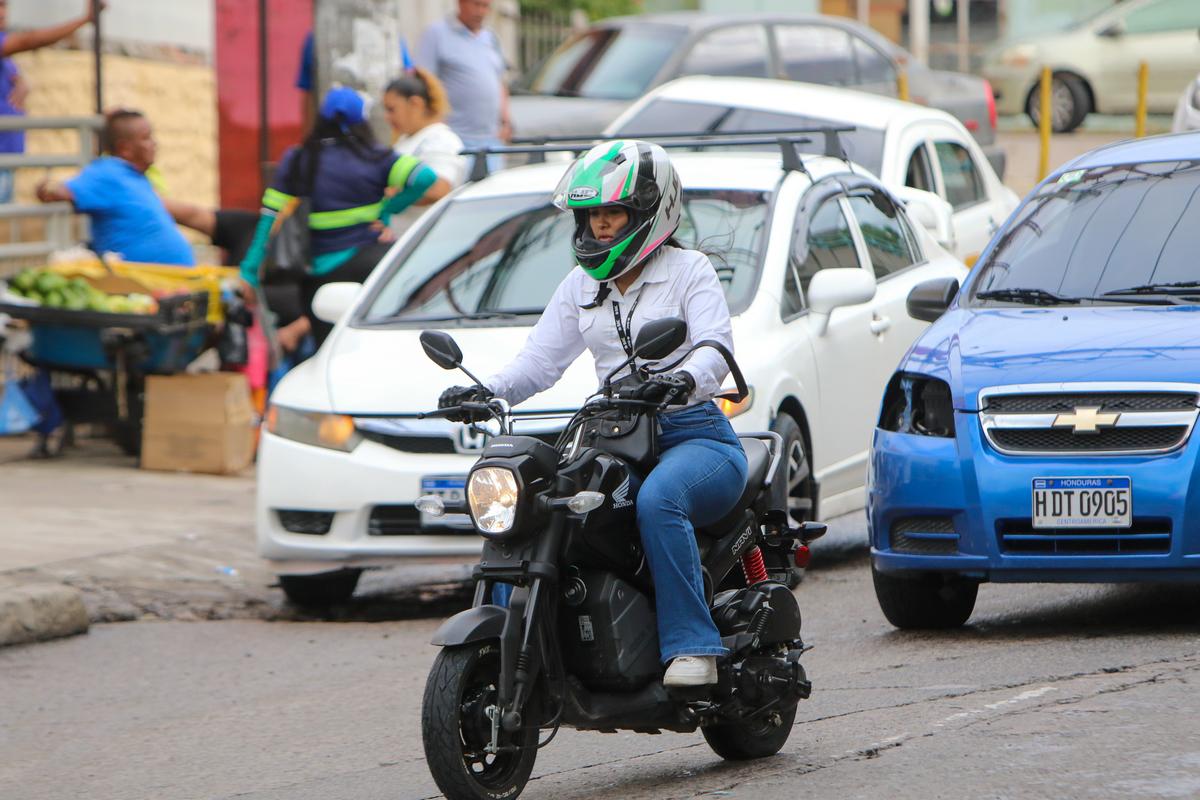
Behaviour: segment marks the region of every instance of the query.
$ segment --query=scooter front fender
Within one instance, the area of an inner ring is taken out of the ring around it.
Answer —
[[[434,634],[430,643],[436,646],[456,646],[493,639],[500,640],[508,609],[497,605],[482,605],[462,611],[445,621]]]

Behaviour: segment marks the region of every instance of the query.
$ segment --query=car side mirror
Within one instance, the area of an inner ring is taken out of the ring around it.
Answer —
[[[421,332],[419,339],[421,345],[427,357],[442,369],[450,370],[460,367],[463,356],[462,351],[453,338],[445,332],[427,330]]]
[[[876,290],[876,280],[871,272],[863,268],[831,268],[817,271],[810,282],[807,294],[810,324],[817,335],[822,335],[826,332],[832,311],[839,307],[856,305],[867,302],[874,298]]]
[[[634,350],[638,357],[644,360],[659,360],[671,354],[685,342],[687,333],[687,325],[684,320],[676,318],[665,318],[651,321],[642,326],[636,338]]]
[[[906,301],[907,314],[914,319],[932,323],[941,317],[953,301],[959,290],[959,281],[954,278],[939,278],[917,284],[910,292]]]
[[[1097,35],[1101,37],[1114,39],[1119,38],[1124,35],[1125,31],[1122,21],[1117,21],[1097,31]]]
[[[312,308],[314,316],[323,321],[335,325],[353,305],[362,288],[362,284],[351,282],[337,282],[323,285],[316,292],[312,301]]]
[[[941,247],[949,252],[953,252],[956,246],[956,239],[953,222],[953,207],[937,194],[911,187],[903,187],[892,191],[901,200],[910,218],[931,234]]]

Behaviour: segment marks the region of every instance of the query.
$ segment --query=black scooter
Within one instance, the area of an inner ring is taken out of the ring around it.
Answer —
[[[810,695],[811,685],[802,666],[801,615],[794,595],[785,585],[768,580],[759,545],[796,551],[797,560],[807,560],[807,544],[825,533],[825,525],[805,522],[801,529],[789,528],[781,460],[782,441],[775,432],[740,436],[749,462],[749,482],[735,508],[721,521],[697,532],[711,614],[731,655],[718,659],[718,684],[681,690],[663,687],[651,578],[637,531],[631,483],[657,463],[657,406],[631,398],[633,386],[682,362],[651,370],[644,366],[615,384],[612,377],[635,361],[631,357],[571,419],[554,446],[537,437],[512,435],[513,412],[500,400],[465,404],[425,415],[442,416],[452,412],[498,420],[501,434],[491,438],[468,476],[465,508],[448,509],[440,498],[426,495],[417,504],[426,514],[468,510],[486,544],[475,572],[474,606],[444,622],[432,641],[443,648],[430,671],[423,699],[422,732],[427,763],[439,788],[451,800],[515,798],[527,783],[539,749],[564,725],[592,731],[689,732],[699,728],[712,749],[724,759],[752,759],[776,754],[789,737],[798,701]],[[671,318],[643,325],[634,348],[637,361],[653,362],[675,351],[686,339],[686,323]],[[420,336],[425,353],[444,369],[462,368],[462,352],[449,334],[427,331]],[[490,603],[494,585],[513,586],[507,607]],[[700,342],[722,351],[744,396],[745,386],[733,357],[716,342]],[[744,587],[711,593],[734,578]]]

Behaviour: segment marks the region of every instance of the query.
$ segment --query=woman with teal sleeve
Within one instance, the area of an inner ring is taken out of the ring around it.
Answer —
[[[333,327],[313,317],[311,303],[316,291],[326,283],[349,281],[362,283],[390,248],[390,237],[385,230],[381,239],[380,226],[420,198],[436,181],[436,173],[413,156],[402,156],[377,144],[366,122],[369,99],[353,90],[339,86],[327,92],[312,131],[301,145],[284,152],[271,185],[263,195],[261,215],[253,243],[241,265],[242,277],[253,285],[258,285],[269,234],[279,212],[300,196],[310,200],[311,266],[301,285],[306,321],[296,325],[310,329],[319,347]],[[305,330],[280,330],[281,340],[301,337]]]

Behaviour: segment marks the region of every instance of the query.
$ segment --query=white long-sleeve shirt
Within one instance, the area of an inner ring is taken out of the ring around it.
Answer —
[[[587,348],[595,360],[598,382],[627,358],[614,319],[614,303],[633,342],[644,323],[666,317],[680,317],[688,323],[687,337],[682,346],[658,364],[669,365],[700,340],[715,340],[733,352],[730,315],[722,287],[709,258],[701,252],[662,246],[623,295],[614,284],[608,298],[598,308],[582,309],[594,301],[601,285],[577,267],[564,278],[515,359],[483,382],[493,393],[515,405],[555,384],[569,365]],[[689,373],[697,384],[689,403],[711,400],[718,392],[729,370],[722,356],[713,348],[702,348],[691,355],[679,368]],[[625,323],[633,308],[632,325]],[[617,378],[629,373],[625,369]]]

